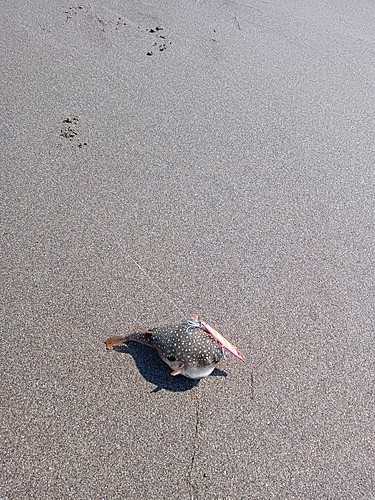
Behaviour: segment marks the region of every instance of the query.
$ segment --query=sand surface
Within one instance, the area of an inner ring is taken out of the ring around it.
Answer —
[[[372,0],[249,2],[92,0],[85,2],[22,0],[2,3],[1,56],[1,222],[2,298],[2,499],[195,499],[204,500],[323,499],[374,499],[375,169],[375,8]],[[195,385],[183,377],[171,378],[169,368],[147,347],[134,343],[118,352],[105,352],[104,338],[128,333],[132,324],[149,327],[178,322],[181,315],[197,314],[217,328],[245,354],[246,363],[230,358],[209,377]]]

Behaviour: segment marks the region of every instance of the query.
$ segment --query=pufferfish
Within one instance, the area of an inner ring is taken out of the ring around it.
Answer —
[[[125,344],[129,341],[136,341],[156,349],[163,361],[173,370],[171,374],[173,376],[180,374],[192,379],[197,379],[209,376],[217,365],[224,357],[224,348],[243,361],[244,359],[241,353],[215,330],[204,322],[199,321],[197,315],[177,325],[153,328],[146,330],[137,327],[133,327],[135,331],[128,336],[108,338],[105,342],[108,351],[116,347]]]

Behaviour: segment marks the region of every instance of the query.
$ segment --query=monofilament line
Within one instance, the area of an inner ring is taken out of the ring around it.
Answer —
[[[163,290],[145,270],[131,255],[126,252],[122,245],[117,242],[115,238],[114,240],[119,246],[122,250],[124,254],[129,260],[133,262],[134,265],[138,267],[138,268],[149,280],[176,309],[180,313],[183,318],[184,318],[188,317],[186,315],[177,305],[172,299],[168,293]],[[107,232],[112,238],[113,236],[107,230],[99,225],[103,231]]]
[[[89,213],[89,215],[94,221],[97,227],[110,237],[122,251],[125,256],[145,275],[152,284],[175,308],[179,312],[183,318],[186,318],[187,316],[178,306],[171,297],[150,275],[125,249],[121,243],[115,238],[111,231],[102,225],[94,214]],[[69,186],[61,180],[56,179],[52,174],[51,179],[56,185],[65,189],[69,196],[73,197],[81,206],[86,213],[88,213],[88,209],[82,200],[77,196],[73,193],[69,192]]]

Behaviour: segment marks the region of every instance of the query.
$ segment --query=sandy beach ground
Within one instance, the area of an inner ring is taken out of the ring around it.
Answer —
[[[2,317],[1,321],[2,397],[2,500],[25,499],[257,499],[375,499],[374,418],[375,246],[375,8],[372,2],[280,1],[276,2],[92,0],[88,2],[22,1],[1,3],[1,203]],[[128,333],[133,323],[146,328],[176,322],[195,313],[216,327],[246,355],[245,364],[231,357],[209,377],[195,384],[182,377],[171,377],[169,368],[147,347],[134,343],[117,352],[106,352],[104,338]]]

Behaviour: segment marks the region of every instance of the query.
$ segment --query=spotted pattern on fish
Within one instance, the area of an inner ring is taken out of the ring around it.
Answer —
[[[135,327],[136,331],[131,333],[126,337],[115,337],[106,340],[107,348],[111,350],[115,346],[120,345],[129,341],[136,341],[150,346],[157,350],[162,360],[168,364],[173,370],[172,375],[181,374],[190,378],[201,378],[210,374],[218,363],[224,358],[224,350],[210,334],[199,326],[193,324],[187,319],[176,325],[153,328],[146,331]]]
[[[179,325],[153,328],[148,330],[146,333],[135,332],[129,335],[129,340],[133,340],[141,342],[154,348],[171,362],[178,361],[184,364],[191,365],[209,365],[213,363],[218,363],[223,357],[223,350],[211,335],[201,328],[196,327],[189,325],[187,321],[183,321]]]

